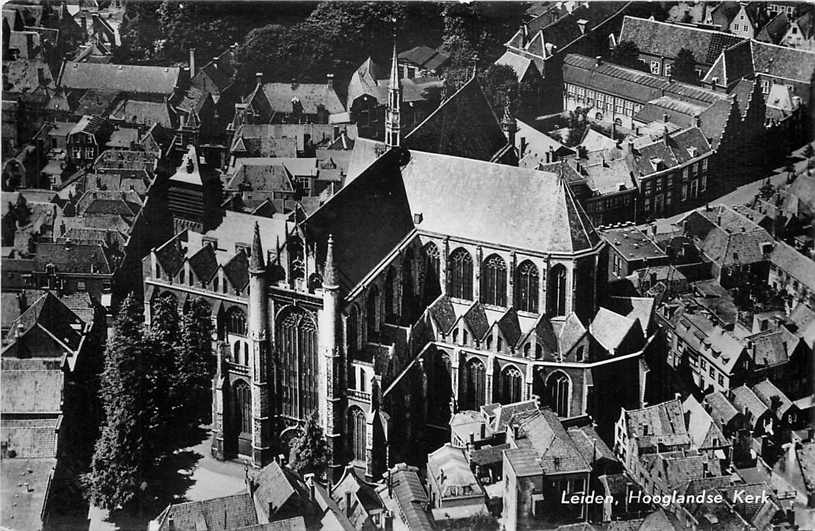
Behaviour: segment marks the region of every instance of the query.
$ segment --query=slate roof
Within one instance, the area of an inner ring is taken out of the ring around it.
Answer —
[[[659,444],[670,446],[686,445],[690,443],[690,437],[685,426],[682,405],[678,398],[655,405],[635,410],[624,410],[629,438],[638,437],[637,442],[640,447],[655,447]]]
[[[743,385],[732,390],[732,404],[740,410],[746,409],[750,414],[748,419],[751,425],[755,426],[759,419],[764,415],[770,411],[759,397],[749,387]]]
[[[194,501],[169,505],[156,519],[159,531],[169,531],[173,529],[191,530],[204,529],[211,531],[225,531],[256,524],[258,523],[252,496],[245,492],[239,494],[200,501]]]
[[[751,41],[754,72],[760,75],[765,74],[785,80],[796,81],[807,85],[811,84],[815,73],[815,54],[808,51],[761,42]]]
[[[780,327],[777,329],[763,332],[748,336],[748,340],[753,342],[753,350],[751,356],[754,364],[765,367],[778,365],[787,362],[794,351],[800,339],[785,327]]]
[[[158,124],[166,128],[175,128],[176,119],[167,102],[145,101],[129,98],[121,100],[111,112],[109,118],[113,120],[150,126]]]
[[[724,32],[703,29],[690,26],[670,24],[647,19],[625,16],[622,25],[618,42],[629,41],[634,42],[641,51],[656,56],[663,56],[670,59],[675,59],[680,49],[685,48],[692,52],[697,64],[706,65],[712,64],[723,50],[741,41],[740,37]]]
[[[102,246],[77,244],[69,246],[60,243],[38,242],[36,249],[34,259],[35,266],[38,271],[43,271],[46,264],[54,264],[57,271],[65,273],[90,273],[92,269],[98,274],[111,274],[113,268]]]
[[[309,510],[311,502],[307,486],[296,474],[274,462],[261,469],[253,479],[257,487],[253,493],[253,497],[270,519],[274,519],[273,515],[284,506],[294,507],[303,510]]]
[[[510,346],[513,346],[517,344],[521,336],[521,331],[516,308],[510,308],[505,312],[497,322],[497,325],[505,339],[506,339]]]
[[[710,414],[715,421],[722,427],[726,426],[729,422],[739,414],[739,412],[721,391],[717,391],[705,396],[703,401],[710,406],[711,410]]]
[[[8,324],[10,331],[6,339],[13,341],[17,338],[23,338],[34,328],[43,330],[53,338],[58,341],[71,353],[75,353],[81,344],[84,325],[83,321],[75,314],[59,299],[48,290],[34,302],[13,321]]]
[[[591,470],[591,465],[585,458],[556,415],[549,408],[544,408],[535,415],[522,417],[519,422],[522,432],[525,436],[527,443],[521,439],[517,441],[519,446],[528,444],[536,452],[543,474],[574,473]]]
[[[810,291],[815,291],[815,262],[803,255],[795,249],[787,244],[779,241],[775,245],[770,255],[770,261],[776,267],[782,270],[796,279]]]
[[[295,190],[291,175],[285,166],[281,164],[258,165],[256,164],[251,165],[241,164],[231,177],[225,187],[226,190],[243,190],[277,192],[294,192]]]
[[[449,56],[437,50],[425,45],[421,45],[401,52],[397,55],[399,60],[415,64],[429,70],[435,70],[440,67],[445,65],[449,60]]]
[[[94,63],[78,63],[66,60],[63,64],[58,85],[70,90],[98,89],[109,90],[116,90],[129,93],[154,94],[170,95],[178,83],[180,74],[180,67],[141,66]]]
[[[178,243],[174,240],[170,240],[155,250],[156,257],[162,267],[168,275],[173,276],[178,272],[183,265],[184,261],[184,256],[178,248]]]
[[[456,156],[485,161],[491,160],[507,143],[498,119],[494,113],[477,79],[473,77],[437,108],[420,124],[403,139],[403,145],[408,149]]]
[[[189,257],[188,261],[191,269],[199,280],[203,282],[209,282],[218,270],[218,263],[212,246],[208,245],[203,245],[200,249]]]
[[[273,82],[263,84],[263,91],[273,112],[283,113],[287,114],[292,112],[292,100],[296,98],[302,104],[304,114],[316,114],[320,105],[330,114],[345,112],[345,108],[334,89],[329,87],[327,83],[281,83]]]
[[[418,474],[418,468],[401,463],[390,469],[393,492],[400,510],[402,519],[411,531],[429,531],[435,529],[431,518],[424,508],[429,500]]]
[[[792,401],[788,398],[786,394],[773,384],[768,378],[757,383],[751,387],[753,392],[773,413],[780,421],[793,405]],[[773,408],[776,398],[778,405],[777,409]]]

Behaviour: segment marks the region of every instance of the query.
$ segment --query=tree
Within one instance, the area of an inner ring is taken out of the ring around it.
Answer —
[[[324,477],[331,457],[331,450],[326,440],[316,412],[309,417],[304,434],[295,439],[292,446],[290,457],[290,468],[301,475],[313,473],[318,477]]]
[[[451,529],[474,531],[497,531],[500,529],[500,525],[498,521],[495,517],[484,511],[482,511],[458,522],[451,527]]]
[[[640,51],[636,44],[631,41],[622,41],[610,52],[610,60],[614,63],[623,66],[647,72],[649,71],[648,67],[644,62],[639,59]]]
[[[142,406],[148,411],[151,429],[154,435],[151,440],[156,455],[161,455],[172,450],[180,430],[186,429],[178,421],[181,402],[188,397],[174,396],[176,360],[176,355],[179,349],[179,320],[176,299],[172,296],[162,296],[153,302],[151,327],[147,336],[148,368],[146,374],[150,392]]]
[[[152,454],[148,442],[153,434],[150,429],[150,412],[142,406],[150,392],[147,386],[144,340],[140,306],[131,293],[124,301],[114,324],[113,333],[106,348],[105,365],[101,380],[100,392],[105,414],[105,423],[100,437],[96,444],[89,473],[83,477],[91,503],[106,509],[124,508],[137,497],[139,486],[152,467],[156,456]]]
[[[209,304],[202,299],[198,298],[192,302],[189,309],[184,313],[181,335],[181,347],[176,358],[176,365],[173,396],[181,408],[181,423],[195,425],[210,413],[211,379],[214,368],[211,339],[212,327]]]
[[[681,48],[678,53],[671,70],[673,77],[677,80],[689,83],[695,84],[699,82],[698,76],[695,69],[696,65],[695,59],[693,53],[689,50],[685,48]]]

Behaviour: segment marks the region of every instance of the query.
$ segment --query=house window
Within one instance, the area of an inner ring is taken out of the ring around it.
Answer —
[[[660,73],[660,62],[657,60],[653,60],[651,61],[650,62],[650,69],[651,73],[655,75],[659,75]]]
[[[689,172],[688,171],[688,167],[684,167],[682,171],[682,178],[684,182],[686,179],[687,181]]]
[[[473,268],[472,259],[468,251],[462,248],[457,248],[450,256],[448,263],[448,269],[450,280],[450,288],[449,292],[452,297],[464,299],[472,299],[473,273]]]
[[[708,167],[708,159],[706,158],[702,160],[702,169],[703,171],[707,171]]]
[[[672,65],[668,63],[667,62],[664,66],[664,76],[670,76],[672,71]]]
[[[768,80],[762,80],[761,83],[761,89],[763,94],[768,95],[770,91],[771,86],[771,82]]]
[[[681,194],[681,201],[683,202],[687,200],[687,196],[688,188],[687,184],[683,183],[682,185]]]
[[[481,292],[481,301],[487,304],[502,306],[506,306],[506,290],[507,286],[506,277],[506,265],[503,259],[497,255],[491,255],[483,262],[481,274],[482,279]]]
[[[87,147],[85,150],[85,158],[88,159],[92,159],[94,156],[94,148],[92,147]]]
[[[539,280],[537,267],[531,262],[527,260],[523,262],[518,266],[516,274],[516,282],[515,305],[519,310],[537,313],[538,309],[538,300]]]
[[[707,177],[706,175],[702,175],[700,180],[699,191],[703,193],[706,189],[707,181]]]

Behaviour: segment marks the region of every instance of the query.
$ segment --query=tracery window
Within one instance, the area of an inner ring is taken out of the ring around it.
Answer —
[[[472,258],[468,251],[462,248],[457,248],[450,256],[448,262],[448,270],[450,286],[449,292],[452,297],[463,299],[472,299],[473,289],[473,267]]]
[[[529,312],[537,313],[538,309],[538,298],[539,286],[538,269],[532,262],[527,260],[521,263],[516,270],[515,292],[515,298],[514,303],[517,309]]]
[[[481,277],[482,280],[480,297],[482,302],[489,304],[500,306],[506,306],[507,273],[505,261],[499,256],[493,254],[485,259],[482,266]]]

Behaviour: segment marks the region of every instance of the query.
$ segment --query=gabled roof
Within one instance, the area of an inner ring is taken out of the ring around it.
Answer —
[[[463,315],[461,318],[467,326],[474,336],[473,339],[480,342],[484,337],[489,329],[489,321],[482,303],[475,301]]]
[[[447,99],[420,124],[404,138],[403,145],[409,149],[456,156],[485,161],[491,160],[507,143],[498,119],[494,113],[477,79],[473,77],[455,93]]]
[[[635,327],[641,331],[637,318],[632,319],[616,313],[603,307],[600,307],[590,325],[590,333],[609,353],[614,354],[616,350],[620,347],[622,343]]]
[[[711,409],[710,412],[711,417],[722,427],[725,426],[739,414],[739,412],[721,391],[716,391],[705,396],[703,400]]]
[[[178,248],[178,242],[174,239],[167,242],[155,250],[156,257],[164,270],[168,275],[173,276],[178,272],[183,265],[184,261],[184,256]]]
[[[655,405],[635,410],[625,410],[624,414],[629,437],[638,437],[637,442],[640,447],[655,447],[659,444],[670,446],[686,445],[690,443],[690,437],[685,426],[682,405],[678,398]]]
[[[286,505],[291,509],[295,508],[305,512],[309,511],[311,502],[306,485],[295,473],[275,462],[273,462],[261,470],[252,480],[256,488],[251,495],[257,504],[270,520],[274,519],[275,513]]]
[[[700,402],[695,399],[692,394],[682,404],[686,420],[686,427],[691,440],[691,447],[697,449],[705,449],[728,444],[727,440],[722,432]]]
[[[183,529],[196,530],[200,529],[213,530],[228,530],[252,526],[258,523],[257,516],[252,497],[248,492],[200,501],[194,501],[169,505],[156,519],[158,531],[170,531],[176,529]]]
[[[765,379],[752,386],[752,391],[773,413],[778,419],[782,419],[784,416],[794,405],[787,395],[776,386],[769,380],[769,379]]]
[[[206,283],[210,280],[217,271],[218,267],[217,259],[214,251],[211,245],[203,245],[198,251],[188,258],[188,261],[191,269],[199,280]]]
[[[71,61],[65,61],[59,77],[58,85],[70,90],[98,89],[115,90],[130,93],[153,94],[161,94],[168,95],[172,93],[179,82],[180,68],[176,67],[141,66],[94,63],[79,63]]]
[[[732,390],[732,404],[738,409],[749,412],[749,422],[754,427],[763,416],[769,412],[768,408],[754,392],[754,391],[745,385],[743,385]]]
[[[345,112],[345,108],[334,89],[326,83],[282,83],[272,82],[263,85],[263,91],[273,112],[284,113],[292,113],[292,104],[294,100],[299,101],[305,114],[316,114],[320,106],[330,114]]]
[[[232,285],[235,289],[242,290],[248,284],[249,278],[248,272],[249,262],[247,257],[243,250],[239,250],[223,267],[224,273]]]
[[[443,334],[448,333],[456,323],[456,316],[454,308],[448,296],[441,296],[435,301],[429,309],[430,314],[437,324]]]
[[[69,355],[76,354],[82,341],[85,323],[61,301],[48,290],[13,321],[7,325],[10,330],[6,338],[11,343],[25,338],[34,329],[43,331],[66,350]],[[36,356],[37,352],[31,352],[30,355]]]
[[[663,56],[670,59],[675,59],[682,48],[686,48],[692,52],[697,64],[707,65],[712,64],[722,51],[726,48],[741,41],[740,37],[724,32],[703,29],[690,26],[670,24],[647,19],[625,16],[623,20],[619,41],[631,41],[642,51],[657,56]]]

